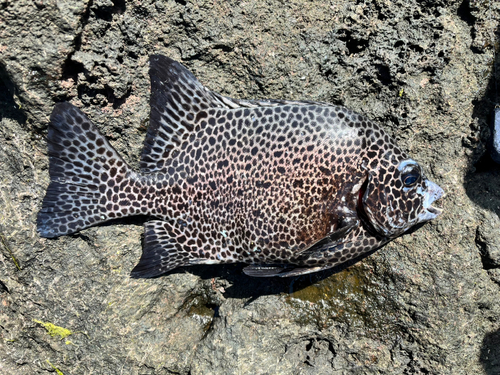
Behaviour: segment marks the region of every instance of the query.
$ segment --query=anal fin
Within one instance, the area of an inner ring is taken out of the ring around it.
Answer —
[[[254,277],[291,277],[309,274],[325,269],[330,268],[328,265],[310,266],[296,266],[292,264],[256,264],[245,267],[243,271],[246,275]],[[359,224],[359,220],[346,220],[342,226],[318,241],[314,243],[297,255],[296,261],[303,261],[321,254],[334,246],[343,242]]]
[[[173,269],[189,263],[190,258],[190,254],[182,249],[170,232],[168,222],[157,220],[153,220],[145,223],[145,237],[144,241],[143,252],[139,262],[134,268],[131,273],[131,278],[149,278],[159,276]]]

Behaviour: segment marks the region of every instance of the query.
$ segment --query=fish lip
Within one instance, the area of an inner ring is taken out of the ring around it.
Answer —
[[[436,216],[436,217],[442,214],[443,210],[444,209],[433,206],[429,206],[427,209],[428,212]]]
[[[437,217],[442,214],[443,210],[442,208],[431,205],[435,203],[445,196],[443,189],[433,182],[428,180],[426,182],[427,188],[425,191],[423,204],[424,210],[419,216],[419,222],[429,221]]]

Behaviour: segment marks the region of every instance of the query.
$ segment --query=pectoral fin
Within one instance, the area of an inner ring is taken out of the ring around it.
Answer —
[[[319,271],[323,268],[322,266],[314,267],[295,267],[288,265],[251,265],[244,268],[243,271],[246,275],[254,277],[290,277],[303,275]]]
[[[303,275],[316,272],[330,267],[323,265],[307,267],[301,266],[274,264],[258,264],[245,267],[243,271],[246,275],[254,277],[290,277]],[[348,236],[359,224],[359,220],[353,220],[320,240],[314,243],[299,254],[297,258],[298,261],[306,260],[312,257],[315,258],[321,256],[321,253],[342,243]]]
[[[312,254],[319,253],[326,250],[331,248],[344,242],[344,241],[355,228],[359,226],[359,220],[354,220],[347,223],[343,226],[316,242],[312,244],[297,256],[301,259],[305,259],[310,258]]]

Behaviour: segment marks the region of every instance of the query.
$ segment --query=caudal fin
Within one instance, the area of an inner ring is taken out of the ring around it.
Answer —
[[[50,183],[40,211],[37,218],[37,226],[39,234],[43,237],[50,238],[73,233],[90,226],[121,216],[114,207],[113,202],[127,180],[130,169],[105,138],[85,115],[78,109],[67,102],[56,104],[51,115],[48,136],[49,167]]]

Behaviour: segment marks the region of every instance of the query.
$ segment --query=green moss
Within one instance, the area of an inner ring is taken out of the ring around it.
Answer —
[[[46,329],[48,333],[51,337],[60,336],[61,340],[73,334],[71,330],[61,327],[55,325],[49,322],[44,322],[37,320],[33,319],[33,321],[40,324]]]
[[[64,375],[62,371],[61,371],[57,368],[48,360],[45,361],[56,371],[57,375]]]

